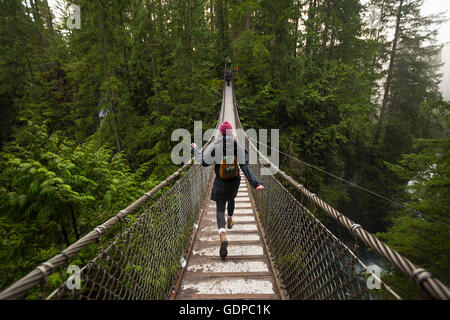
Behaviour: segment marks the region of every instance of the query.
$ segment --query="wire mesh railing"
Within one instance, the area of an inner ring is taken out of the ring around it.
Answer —
[[[358,250],[360,240],[386,261],[406,275],[421,289],[425,297],[436,299],[450,299],[450,289],[424,269],[420,268],[375,237],[304,187],[273,164],[261,154],[243,131],[235,101],[233,82],[233,95],[236,125],[243,136],[237,138],[241,141],[245,141],[246,149],[256,153],[257,162],[249,165],[261,180],[266,189],[263,193],[252,191],[269,243],[287,293],[291,299],[400,299],[400,297],[376,275],[368,269],[354,253]],[[337,221],[338,228],[342,227],[346,233],[353,237],[355,246],[352,251],[317,219],[318,211]],[[281,180],[299,193],[299,197],[294,197],[280,182]],[[277,172],[276,176],[272,174],[262,174],[269,167]],[[368,291],[368,287],[379,289]],[[310,210],[316,211],[314,216]],[[368,280],[373,283],[369,287]]]
[[[150,206],[143,206],[137,220],[128,228],[107,245],[106,249],[100,251],[97,257],[86,264],[80,271],[81,286],[76,289],[69,289],[67,282],[61,285],[49,298],[62,299],[117,299],[134,300],[165,299],[170,295],[173,284],[177,277],[180,266],[180,259],[185,251],[195,223],[207,192],[208,183],[211,176],[211,168],[194,165],[168,190],[154,203]]]
[[[263,227],[274,258],[274,262],[289,299],[314,300],[321,300],[380,299],[384,298],[400,299],[395,293],[378,278],[368,279],[374,276],[349,248],[326,227],[272,175],[266,175],[262,174],[266,168],[259,163],[250,166],[265,187],[265,192],[251,191]],[[368,281],[378,281],[381,290],[370,290],[367,284]]]

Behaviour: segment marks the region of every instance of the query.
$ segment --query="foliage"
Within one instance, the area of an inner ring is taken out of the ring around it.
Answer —
[[[450,139],[448,135],[440,139],[418,139],[414,145],[416,152],[405,155],[398,165],[390,165],[391,170],[408,182],[405,186],[410,196],[408,206],[412,210],[405,210],[398,213],[393,219],[392,225],[385,233],[379,234],[382,238],[387,240],[388,245],[402,253],[421,267],[425,268],[444,283],[449,283],[450,277],[448,270],[450,255],[450,246],[447,240],[450,235],[450,220],[448,214],[448,210],[450,206],[450,156]],[[446,119],[447,127],[444,131],[448,133],[449,115],[449,103],[441,106],[444,120]],[[397,286],[407,295],[411,293],[411,288],[400,282]],[[398,277],[398,273],[393,275]]]
[[[1,183],[0,194],[0,231],[2,235],[1,253],[2,257],[2,277],[0,285],[3,287],[19,276],[24,274],[41,261],[46,260],[88,232],[95,226],[108,219],[151,188],[155,184],[150,181],[143,181],[139,171],[135,173],[131,171],[123,154],[113,154],[112,150],[106,146],[96,148],[93,141],[89,140],[78,146],[57,132],[49,133],[47,127],[28,121],[28,125],[21,130],[13,143],[6,145],[1,153],[0,178]]]

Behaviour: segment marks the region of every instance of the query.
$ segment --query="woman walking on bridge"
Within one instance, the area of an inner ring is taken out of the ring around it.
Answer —
[[[216,207],[217,211],[216,216],[220,239],[220,248],[219,252],[221,257],[224,258],[228,255],[227,248],[228,244],[225,226],[225,208],[227,202],[228,204],[227,211],[228,215],[227,220],[227,226],[230,230],[234,223],[232,218],[235,205],[235,198],[237,194],[241,179],[238,166],[240,167],[251,185],[258,190],[262,191],[264,188],[259,181],[251,171],[248,165],[248,162],[245,155],[247,151],[237,143],[236,139],[232,136],[232,127],[230,123],[225,120],[220,126],[221,137],[208,147],[202,155],[195,143],[191,143],[191,147],[194,151],[195,159],[205,167],[210,165],[215,164],[215,173],[216,175],[211,193],[211,200],[216,201]]]

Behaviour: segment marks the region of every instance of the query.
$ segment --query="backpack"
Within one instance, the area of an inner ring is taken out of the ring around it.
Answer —
[[[222,160],[222,163],[220,164],[219,173],[220,178],[225,179],[230,179],[237,176],[239,174],[239,170],[237,162],[237,158],[236,156],[232,156],[228,157],[224,156]]]

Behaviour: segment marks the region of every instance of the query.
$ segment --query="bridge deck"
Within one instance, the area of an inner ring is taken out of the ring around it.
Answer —
[[[216,220],[216,206],[214,201],[208,200],[202,213],[190,255],[178,290],[175,299],[280,299],[279,290],[268,259],[267,249],[262,238],[261,231],[250,198],[247,181],[241,172],[242,179],[238,194],[236,198],[236,204],[234,214],[234,224],[232,229],[227,229],[228,247],[228,256],[223,260],[219,255],[219,238]]]
[[[219,254],[219,238],[216,220],[216,203],[210,200],[210,194],[208,193],[200,219],[198,228],[193,244],[175,299],[280,299],[279,289],[270,264],[266,248],[250,197],[248,188],[251,187],[240,170],[242,180],[236,200],[233,229],[227,229],[228,247],[228,256],[223,260]],[[224,119],[232,124],[234,135],[236,126],[234,112],[232,86],[226,86],[224,94]]]

